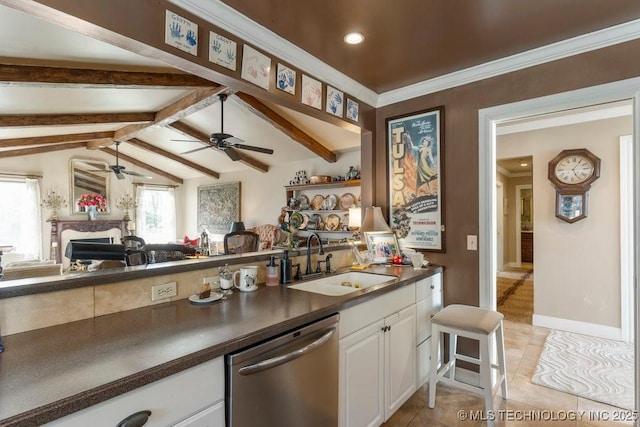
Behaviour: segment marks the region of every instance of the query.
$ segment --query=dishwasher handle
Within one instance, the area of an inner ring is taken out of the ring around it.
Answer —
[[[335,333],[335,328],[332,328],[316,340],[304,346],[286,354],[263,360],[253,364],[245,366],[239,369],[238,373],[242,375],[249,375],[264,371],[271,368],[278,366],[300,357],[310,352],[326,343]]]

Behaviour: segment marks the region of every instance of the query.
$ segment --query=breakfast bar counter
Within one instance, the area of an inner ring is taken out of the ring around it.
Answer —
[[[409,266],[370,266],[367,272],[397,276],[390,283],[359,290],[343,296],[329,296],[287,288],[286,286],[261,287],[255,292],[234,292],[226,298],[207,305],[195,305],[183,299],[16,334],[3,337],[6,351],[0,354],[0,426],[36,426],[64,416],[215,358],[240,349],[373,298],[379,297],[402,286],[443,271],[442,267],[436,266],[415,270]]]

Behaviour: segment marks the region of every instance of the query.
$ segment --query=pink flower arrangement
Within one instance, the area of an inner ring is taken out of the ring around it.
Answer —
[[[106,209],[106,203],[107,201],[105,197],[98,194],[92,193],[86,193],[81,195],[79,200],[77,203],[80,208],[85,209],[90,206],[96,206],[98,210],[102,211]]]

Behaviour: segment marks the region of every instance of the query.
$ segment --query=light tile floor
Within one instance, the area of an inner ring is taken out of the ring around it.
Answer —
[[[624,410],[534,384],[530,381],[549,330],[531,325],[505,320],[505,344],[509,400],[503,401],[498,390],[494,405],[497,409],[496,426],[519,426],[573,427],[633,425],[633,422],[620,422],[613,419],[617,416],[634,415]],[[486,421],[467,419],[473,411],[484,411],[484,402],[481,396],[441,384],[437,386],[435,409],[428,408],[428,387],[425,383],[383,426],[388,427],[426,427],[463,426],[474,427],[487,425]]]

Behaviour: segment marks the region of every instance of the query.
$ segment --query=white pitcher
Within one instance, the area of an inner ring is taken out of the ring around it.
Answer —
[[[234,272],[233,277],[233,282],[235,287],[244,292],[249,292],[257,290],[258,287],[257,282],[257,274],[258,266],[248,266],[246,267],[241,267],[240,270]],[[239,281],[235,280],[238,275],[239,277]]]

